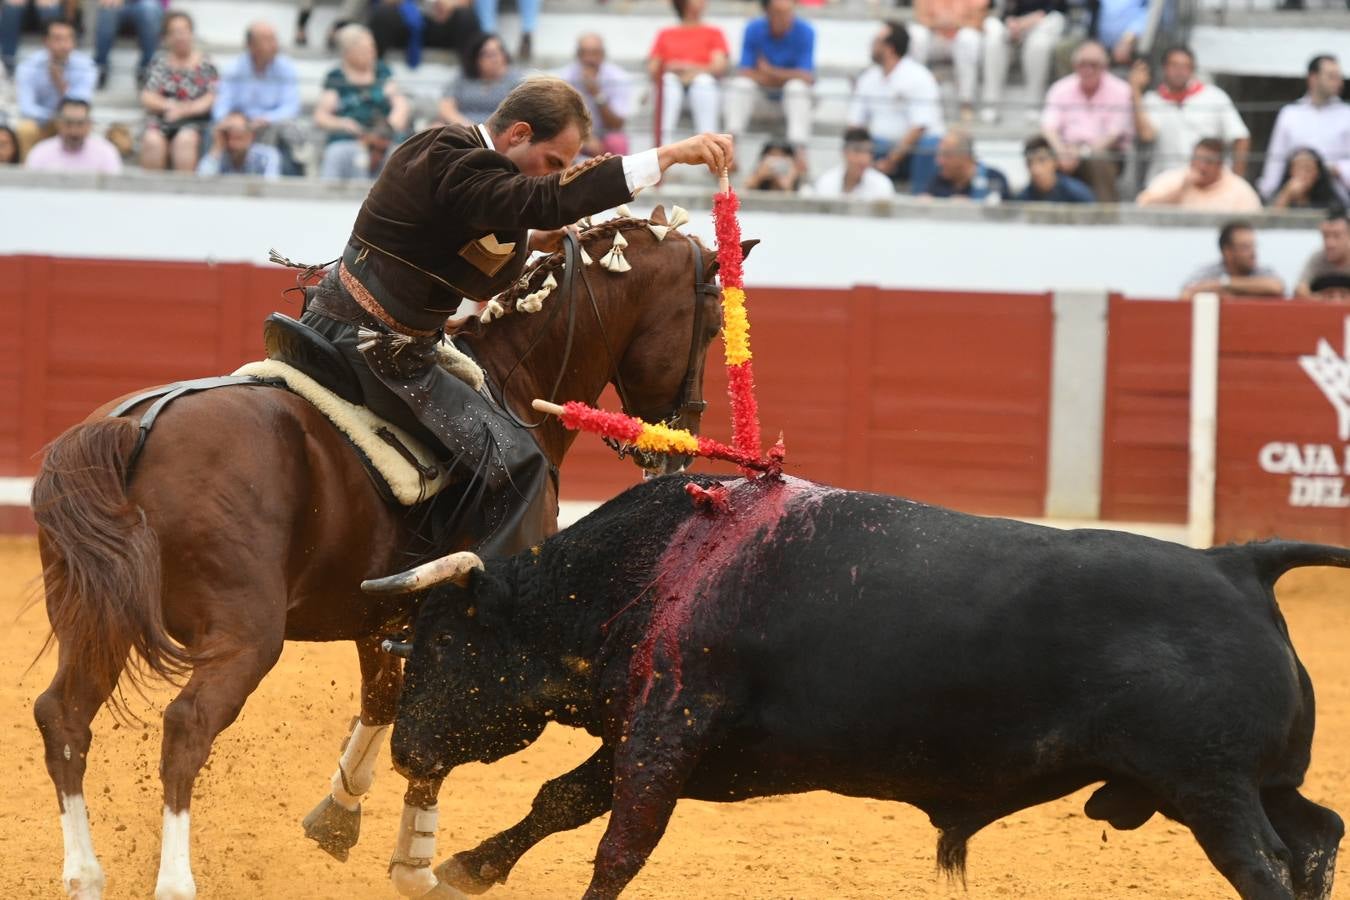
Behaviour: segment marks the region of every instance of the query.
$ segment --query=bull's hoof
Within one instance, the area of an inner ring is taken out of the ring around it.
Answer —
[[[303,820],[305,835],[318,843],[319,847],[339,861],[347,861],[350,849],[359,841],[361,809],[349,810],[336,802],[330,793]]]
[[[477,895],[504,881],[490,865],[473,863],[470,852],[462,852],[448,859],[434,870],[439,881],[452,886],[465,893]]]

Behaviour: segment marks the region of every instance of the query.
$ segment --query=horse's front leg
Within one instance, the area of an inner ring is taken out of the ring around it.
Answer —
[[[362,678],[362,696],[361,713],[343,746],[337,769],[331,779],[331,792],[302,820],[306,836],[316,841],[322,849],[341,861],[345,861],[359,837],[362,799],[373,785],[376,763],[393,721],[402,684],[401,660],[380,649],[380,638],[367,638],[357,642]]]
[[[436,834],[438,823],[437,797],[444,778],[436,777],[427,779],[410,779],[394,852],[390,862],[389,873],[392,886],[401,896],[421,900],[467,900],[466,895],[438,878],[431,865],[436,856]]]

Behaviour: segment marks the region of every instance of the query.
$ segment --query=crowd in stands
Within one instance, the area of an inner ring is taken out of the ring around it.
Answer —
[[[1211,292],[1230,296],[1264,298],[1279,298],[1286,295],[1286,282],[1273,270],[1258,263],[1256,233],[1251,221],[1233,220],[1223,226],[1218,239],[1220,259],[1194,272],[1181,287],[1181,298],[1188,299],[1201,292]],[[1343,207],[1332,207],[1320,225],[1322,247],[1310,255],[1292,285],[1292,296],[1299,298],[1310,298],[1339,302],[1350,302],[1350,218]]]
[[[1244,215],[1262,209],[1342,209],[1350,199],[1350,117],[1339,60],[1322,54],[1308,64],[1306,93],[1281,108],[1258,173],[1249,129],[1228,93],[1198,77],[1195,54],[1181,45],[1166,50],[1156,72],[1137,54],[1149,0],[1100,0],[1084,34],[1073,34],[1064,0],[913,0],[913,20],[881,22],[870,45],[870,63],[853,74],[838,165],[813,174],[805,149],[815,131],[816,30],[794,0],[760,0],[764,13],[745,24],[738,48],[705,19],[709,0],[672,0],[675,22],[654,35],[643,79],[608,61],[600,35],[579,35],[573,61],[556,73],[582,92],[595,124],[583,154],[626,153],[630,146],[629,124],[645,101],[664,136],[682,128],[745,134],[753,118],[772,120],[780,135],[758,147],[741,147],[739,181],[746,189],[877,200],[904,193],[938,202],[1113,202]],[[327,179],[372,179],[398,144],[419,128],[484,121],[508,92],[529,75],[540,0],[519,0],[523,35],[514,55],[496,32],[498,0],[341,0],[336,23],[323,38],[335,56],[312,111],[302,108],[299,74],[271,24],[249,24],[241,54],[217,64],[198,44],[190,15],[158,0],[99,0],[91,32],[92,56],[77,46],[74,0],[0,0],[0,64],[13,83],[14,109],[0,109],[0,163],[57,171],[117,172],[134,160],[142,169],[271,177],[311,174]],[[140,124],[97,134],[90,113],[109,76],[110,47],[121,32],[137,40]],[[397,52],[415,69],[428,47],[457,53],[460,68],[432,110],[423,110],[403,91],[386,58]],[[999,122],[1023,130],[1028,183],[1016,192],[1004,173],[981,157],[971,127]],[[1273,286],[1254,273],[1254,235],[1240,228],[1226,230],[1220,246],[1231,285]],[[1030,101],[1012,110],[1004,103],[1008,71],[1015,50]],[[42,44],[19,58],[19,35],[26,16],[43,30]],[[296,45],[311,45],[307,27],[313,0],[301,0]],[[952,79],[954,104],[946,111],[939,77]],[[1202,286],[1222,277],[1215,270],[1193,280]],[[1140,170],[1132,185],[1124,175],[1131,159]]]

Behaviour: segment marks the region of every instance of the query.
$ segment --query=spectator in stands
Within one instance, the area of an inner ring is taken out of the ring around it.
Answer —
[[[392,143],[407,133],[411,107],[394,80],[388,65],[377,59],[374,40],[369,30],[361,25],[349,24],[339,30],[336,37],[341,56],[340,65],[328,73],[314,115],[316,126],[329,133],[321,162],[321,177],[342,179],[371,177],[377,174]]]
[[[16,126],[22,156],[39,140],[56,134],[56,113],[63,99],[68,97],[86,101],[91,99],[96,86],[97,75],[93,62],[86,54],[75,49],[75,33],[72,26],[61,20],[54,20],[47,23],[44,47],[27,56],[17,70],[15,78],[19,117]]]
[[[760,0],[766,15],[747,23],[743,36],[739,72],[725,87],[725,130],[734,134],[745,133],[757,98],[762,95],[781,106],[786,123],[786,140],[800,147],[809,141],[812,124],[812,85],[815,79],[814,47],[815,32],[812,26],[796,14],[795,0]]]
[[[982,40],[982,29],[988,7],[988,0],[913,0],[914,19],[907,27],[910,43],[909,56],[917,63],[927,66],[936,59],[950,59],[953,65],[962,121],[969,121],[973,116]]]
[[[873,64],[860,75],[855,85],[847,118],[848,126],[866,129],[872,137],[877,168],[895,181],[909,180],[915,187],[926,185],[934,170],[934,154],[944,128],[938,84],[928,69],[906,56],[909,46],[908,32],[902,23],[884,22],[873,42],[871,50]]]
[[[1291,209],[1306,208],[1329,209],[1337,206],[1344,207],[1350,200],[1338,182],[1328,170],[1320,155],[1310,148],[1298,148],[1290,157],[1278,189],[1270,204],[1271,209]]]
[[[18,165],[21,160],[17,135],[8,125],[0,125],[0,165]]]
[[[1329,211],[1326,218],[1320,225],[1322,248],[1310,256],[1300,274],[1295,289],[1295,296],[1309,296],[1313,282],[1321,276],[1331,274],[1350,274],[1350,221],[1344,209],[1334,209]]]
[[[1224,142],[1216,138],[1204,138],[1195,146],[1189,165],[1165,171],[1152,180],[1136,200],[1138,206],[1169,206],[1199,211],[1238,213],[1260,211],[1262,204],[1259,196],[1253,188],[1224,164]]]
[[[438,107],[441,122],[470,126],[486,121],[510,92],[524,77],[514,67],[501,39],[494,34],[483,34],[471,47],[465,57],[458,77],[446,87]]]
[[[1111,58],[1117,66],[1128,66],[1134,60],[1139,41],[1147,24],[1149,0],[1096,0],[1090,34],[1103,45],[1111,50]]]
[[[1282,108],[1277,117],[1269,144],[1259,186],[1263,196],[1269,198],[1274,196],[1289,156],[1296,147],[1311,147],[1322,156],[1333,176],[1343,188],[1350,189],[1350,106],[1339,97],[1344,86],[1340,67],[1335,57],[1322,55],[1313,58],[1308,67],[1307,93],[1299,100]]]
[[[889,198],[894,195],[894,187],[890,179],[873,167],[873,144],[870,136],[864,128],[849,128],[844,133],[844,160],[842,165],[827,171],[816,180],[812,192],[815,196],[827,198],[849,197],[869,200]]]
[[[1315,300],[1333,303],[1350,304],[1350,274],[1336,273],[1329,273],[1317,277],[1311,284],[1310,298]]]
[[[255,141],[277,148],[281,152],[284,172],[299,174],[300,168],[293,158],[303,141],[298,122],[301,111],[298,73],[293,61],[279,53],[279,42],[274,26],[259,19],[248,26],[246,32],[246,50],[227,66],[222,76],[212,113],[213,120],[218,127],[228,115],[238,111],[245,116]]]
[[[149,65],[156,51],[161,33],[164,10],[160,0],[99,0],[95,24],[95,62],[98,66],[100,90],[105,86],[109,73],[109,60],[114,43],[120,31],[129,25],[135,32],[139,44],[140,54],[137,71],[137,83],[142,85]]]
[[[56,119],[57,135],[42,140],[31,149],[25,159],[25,168],[38,171],[71,172],[88,172],[110,174],[119,174],[122,170],[122,158],[116,148],[104,138],[91,132],[90,104],[83,99],[67,98],[60,105]]]
[[[1281,297],[1284,292],[1284,284],[1274,271],[1257,264],[1255,231],[1249,222],[1239,220],[1230,222],[1223,226],[1219,238],[1221,260],[1196,271],[1182,288],[1182,299],[1189,300],[1198,293],[1211,292],[1229,295]]]
[[[204,176],[231,175],[248,175],[276,178],[282,174],[282,163],[281,154],[276,148],[257,142],[249,121],[244,113],[236,111],[223,117],[214,128],[212,146],[199,163],[197,173]]]
[[[163,20],[164,48],[152,59],[141,95],[141,103],[148,112],[147,127],[141,141],[141,167],[153,170],[163,169],[168,165],[177,171],[195,172],[202,147],[202,138],[209,125],[219,79],[218,71],[210,59],[195,47],[193,22],[189,15],[180,11],[169,11]]]
[[[1135,127],[1140,142],[1153,144],[1147,177],[1150,181],[1166,170],[1180,166],[1200,139],[1214,137],[1231,146],[1233,173],[1245,178],[1250,140],[1250,133],[1229,96],[1221,88],[1194,79],[1195,61],[1190,48],[1178,46],[1167,49],[1162,57],[1162,80],[1154,91],[1145,92],[1150,79],[1148,64],[1142,60],[1136,61],[1129,74]]]
[[[1055,48],[1065,31],[1066,0],[1005,0],[1001,17],[994,15],[986,17],[983,24],[983,62],[984,74],[982,120],[989,124],[998,120],[1009,68],[1011,46],[1020,44],[1022,73],[1032,104],[1026,110],[1026,117],[1032,121],[1039,120],[1039,105],[1046,92]]]
[[[414,0],[375,0],[369,16],[369,26],[375,39],[378,57],[382,59],[389,48],[404,48],[408,65],[414,69],[420,64],[423,48],[430,47],[449,49],[462,59],[485,29],[491,31],[493,27],[482,26],[470,0],[426,0],[420,4]],[[339,18],[346,18],[342,25],[361,21],[355,9],[343,9]]]
[[[708,0],[671,0],[681,24],[660,30],[649,53],[648,68],[653,79],[660,79],[662,141],[671,140],[684,103],[687,98],[695,131],[700,133],[717,132],[720,100],[718,81],[727,71],[729,49],[721,29],[701,23]]]
[[[633,90],[630,77],[622,68],[606,60],[605,46],[601,37],[593,32],[578,36],[575,60],[558,74],[579,91],[591,113],[593,128],[582,148],[583,155],[592,157],[607,152],[626,156],[629,151],[628,137],[623,130],[627,120],[633,111]]]
[[[763,144],[756,170],[747,180],[746,189],[751,190],[776,191],[794,193],[800,189],[805,175],[805,166],[791,142],[772,139]]]
[[[953,128],[948,130],[939,143],[937,154],[937,170],[922,189],[921,195],[942,198],[959,198],[996,203],[1008,197],[1010,192],[1007,180],[1002,172],[975,159],[972,136],[962,128]]]
[[[1107,56],[1104,46],[1094,41],[1085,41],[1073,53],[1074,73],[1059,80],[1049,90],[1041,120],[1042,132],[1054,149],[1062,171],[1087,183],[1099,202],[1114,202],[1118,199],[1117,182],[1123,166],[1122,157],[1126,142],[1132,135],[1130,86],[1123,80],[1107,72]]]
[[[522,31],[518,54],[523,63],[532,60],[532,36],[536,28],[542,0],[517,0],[516,4],[520,15]],[[496,33],[499,0],[472,0],[482,29],[490,33]]]
[[[1044,137],[1038,136],[1030,139],[1024,144],[1024,155],[1030,178],[1028,185],[1014,199],[1023,202],[1092,203],[1095,199],[1091,190],[1087,185],[1077,179],[1060,172],[1054,149]]]
[[[14,77],[16,72],[16,59],[25,19],[31,9],[45,35],[49,23],[56,21],[73,22],[74,4],[68,0],[0,0],[0,64],[6,76]]]

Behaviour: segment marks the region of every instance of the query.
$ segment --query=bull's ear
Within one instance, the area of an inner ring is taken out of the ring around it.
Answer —
[[[720,266],[719,260],[714,256],[713,260],[708,269],[705,278],[706,283],[711,283],[718,273]],[[743,259],[747,258],[753,248],[760,243],[760,239],[749,239],[741,242],[742,253]]]

